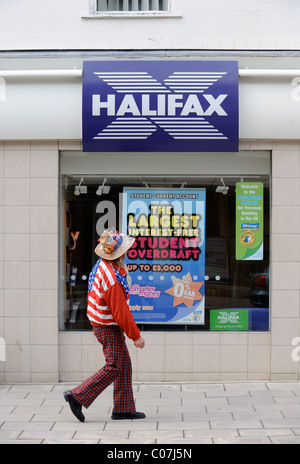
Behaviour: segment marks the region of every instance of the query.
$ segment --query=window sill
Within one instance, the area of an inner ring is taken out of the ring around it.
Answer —
[[[93,14],[81,14],[82,19],[121,19],[119,18],[128,19],[133,19],[142,18],[146,19],[163,18],[181,18],[183,14],[177,13],[171,13],[166,11],[158,12],[108,12],[106,13],[100,12]]]

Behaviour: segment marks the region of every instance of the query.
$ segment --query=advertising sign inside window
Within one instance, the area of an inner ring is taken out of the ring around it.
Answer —
[[[223,309],[225,310],[210,310],[210,331],[248,331],[248,310],[246,309],[229,310]]]
[[[264,230],[263,217],[264,213],[263,202],[263,182],[240,182],[236,184],[236,260],[263,260],[263,246]]]
[[[135,243],[128,253],[127,260],[132,283],[130,293],[131,308],[135,321],[139,323],[198,324],[204,324],[205,240],[205,223],[206,193],[205,189],[164,189],[160,190],[152,189],[137,189],[125,188],[123,192],[123,231],[136,239]]]

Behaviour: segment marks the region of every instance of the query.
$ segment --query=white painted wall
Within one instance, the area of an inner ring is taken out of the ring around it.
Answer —
[[[167,18],[120,18],[92,19],[88,18],[90,11],[90,0],[52,0],[47,2],[38,0],[0,0],[0,50],[33,50],[92,49],[105,50],[120,49],[124,50],[137,49],[197,49],[201,50],[212,49],[281,50],[300,50],[300,3],[295,0],[215,0],[172,0],[172,12],[174,16]]]

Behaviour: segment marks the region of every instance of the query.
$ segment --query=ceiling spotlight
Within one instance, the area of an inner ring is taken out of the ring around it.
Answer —
[[[227,195],[229,190],[229,187],[225,185],[224,180],[222,177],[221,180],[222,185],[218,186],[217,187],[215,191],[218,193],[222,193],[223,195]]]
[[[75,196],[79,196],[81,194],[87,194],[87,186],[83,186],[82,183],[84,180],[85,179],[81,178],[79,185],[75,186],[74,190],[74,194]]]
[[[96,192],[96,195],[101,196],[103,194],[108,194],[110,191],[111,186],[110,188],[110,186],[106,186],[105,183],[107,182],[107,178],[104,178],[103,184],[99,186]]]

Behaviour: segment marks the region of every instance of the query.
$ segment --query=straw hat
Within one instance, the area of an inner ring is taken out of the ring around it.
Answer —
[[[135,241],[135,239],[127,235],[117,232],[115,228],[110,228],[112,229],[105,230],[98,241],[100,242],[95,249],[95,253],[100,257],[107,260],[114,260],[120,257],[128,251]]]

